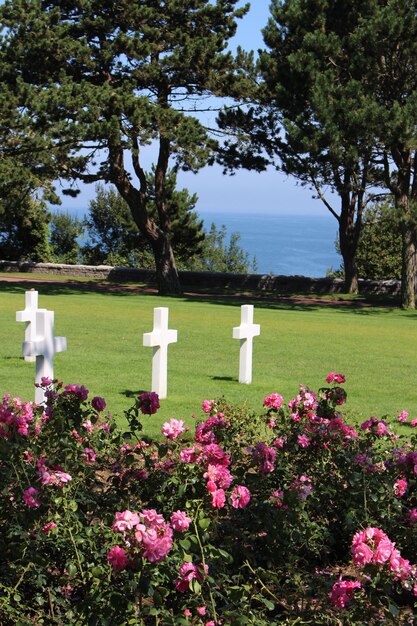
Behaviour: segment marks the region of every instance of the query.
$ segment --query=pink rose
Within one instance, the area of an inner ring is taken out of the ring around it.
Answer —
[[[248,489],[244,486],[236,485],[233,490],[231,494],[231,503],[234,508],[238,509],[242,509],[246,507],[250,500],[250,493]]]
[[[84,448],[84,452],[81,456],[86,464],[94,464],[96,460],[96,455],[93,449],[89,448]]]
[[[23,495],[23,499],[26,506],[30,508],[39,508],[41,504],[41,500],[37,497],[39,493],[39,490],[33,487],[29,487],[24,491]]]
[[[225,493],[223,489],[216,489],[212,494],[212,504],[213,508],[223,508],[225,504],[226,498]]]
[[[142,538],[142,542],[145,549],[143,555],[149,562],[154,563],[162,561],[170,551],[173,545],[172,534],[172,529],[165,523],[161,523],[155,528],[149,528]]]
[[[387,434],[388,433],[388,429],[386,424],[384,422],[380,421],[381,422],[378,422],[375,432],[379,435],[382,436]]]
[[[394,545],[388,538],[380,540],[375,550],[373,557],[373,562],[381,564],[381,563],[385,563],[389,559],[392,552],[394,548]]]
[[[125,550],[121,547],[117,545],[110,549],[107,555],[107,559],[113,569],[117,571],[125,569],[127,565],[127,556]]]
[[[199,455],[199,450],[195,449],[197,448],[191,447],[193,448],[184,448],[180,453],[180,461],[186,463],[194,463],[196,462]]]
[[[302,434],[300,435],[298,435],[297,440],[298,445],[303,448],[306,448],[310,446],[311,441],[306,435]]]
[[[85,430],[90,434],[94,432],[94,425],[89,418],[88,420],[87,418],[86,422],[85,422],[82,424]]]
[[[177,439],[182,432],[184,432],[184,420],[179,420],[172,418],[169,423],[165,422],[162,427],[162,431],[163,435],[169,439],[173,440]]]
[[[409,417],[409,413],[406,411],[402,411],[398,416],[397,420],[401,423],[405,422],[408,418]]]
[[[394,484],[394,493],[396,497],[402,497],[405,493],[407,490],[408,484],[406,479],[402,478],[397,480]]]
[[[127,510],[123,512],[116,512],[115,517],[116,521],[114,523],[112,527],[115,532],[124,532],[131,529],[141,522],[140,521],[138,514]]]
[[[202,411],[209,415],[215,403],[213,400],[204,400],[202,404]]]
[[[352,547],[352,555],[353,561],[358,567],[362,567],[367,564],[371,562],[373,556],[373,552],[366,543],[358,543]]]
[[[196,579],[200,584],[204,579],[208,572],[208,566],[206,565],[204,569],[202,565],[197,566],[192,563],[188,562],[184,562],[180,567],[179,574],[180,578],[176,580],[175,586],[178,591],[183,592],[189,590],[191,580]]]
[[[347,382],[346,381],[345,377],[343,374],[332,372],[330,372],[326,378],[326,382],[329,384],[333,382],[339,383],[339,384]]]
[[[340,608],[344,608],[348,605],[352,598],[354,591],[361,588],[361,583],[358,581],[346,581],[340,580],[333,585],[330,595],[331,602],[333,606]]]
[[[170,522],[172,526],[175,531],[180,532],[185,532],[189,527],[193,519],[187,516],[185,512],[179,510],[171,514]]]
[[[281,407],[283,402],[283,396],[277,393],[272,393],[264,399],[263,405],[266,407],[277,410]]]
[[[55,522],[51,521],[52,522],[47,523],[41,528],[41,532],[45,534],[49,534],[53,529],[57,527],[57,525]]]

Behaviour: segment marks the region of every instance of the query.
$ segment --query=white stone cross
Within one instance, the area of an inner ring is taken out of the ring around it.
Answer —
[[[21,311],[16,311],[16,322],[26,322],[25,335],[25,341],[27,342],[35,340],[36,334],[36,313],[38,310],[38,292],[34,290],[25,291],[25,309]],[[34,356],[25,356],[24,359],[28,362],[34,362],[37,358]]]
[[[253,342],[253,337],[260,335],[260,324],[253,324],[254,309],[253,305],[243,305],[241,308],[241,326],[233,328],[233,339],[240,339],[240,351],[239,374],[239,382],[245,384],[250,384],[252,381],[252,364]]]
[[[61,352],[67,350],[67,344],[66,337],[54,337],[54,312],[43,309],[36,311],[36,335],[34,339],[30,341],[24,341],[22,347],[24,356],[36,356],[36,373],[35,382],[40,384],[43,377],[54,379],[53,368],[54,356],[56,352]],[[35,402],[42,405],[45,401],[43,388],[35,387]]]
[[[167,374],[168,352],[168,344],[177,342],[177,330],[168,329],[168,321],[169,309],[166,307],[158,307],[154,309],[154,327],[152,332],[143,334],[143,345],[147,347],[153,347],[152,368],[152,391],[157,393],[161,399],[167,398]]]

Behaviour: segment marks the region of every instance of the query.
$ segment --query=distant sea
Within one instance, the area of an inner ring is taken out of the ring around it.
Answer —
[[[235,232],[240,234],[239,246],[248,254],[251,262],[255,256],[257,273],[267,273],[275,275],[299,275],[309,277],[323,277],[330,268],[334,270],[339,269],[342,259],[335,249],[338,223],[332,215],[260,214],[241,214],[209,213],[199,212],[200,217],[204,220],[204,228],[208,231],[213,221],[219,229],[224,223],[226,227],[228,236]]]
[[[318,215],[280,214],[266,214],[258,213],[250,214],[212,213],[200,211],[199,215],[204,221],[204,227],[208,231],[213,221],[218,229],[225,224],[228,238],[235,232],[240,234],[239,246],[248,253],[250,261],[256,260],[256,272],[277,275],[297,275],[309,277],[324,277],[329,269],[339,269],[342,257],[335,251],[335,242],[337,234],[337,223],[334,217],[329,214]],[[87,211],[74,208],[71,213],[81,218]]]

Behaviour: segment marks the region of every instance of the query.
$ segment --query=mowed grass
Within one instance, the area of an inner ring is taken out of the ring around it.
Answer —
[[[178,330],[178,343],[169,346],[168,367],[168,398],[162,401],[159,413],[143,420],[146,433],[152,436],[159,434],[162,422],[172,417],[180,418],[193,425],[192,413],[201,418],[202,399],[224,397],[233,404],[247,403],[253,410],[262,410],[263,397],[272,392],[282,393],[286,401],[295,396],[300,383],[316,389],[324,384],[325,375],[332,370],[345,373],[348,401],[346,409],[356,423],[373,415],[380,417],[388,415],[394,425],[396,416],[402,410],[408,410],[413,417],[417,417],[417,312],[379,306],[302,304],[287,302],[251,301],[250,297],[239,300],[217,296],[200,296],[171,298],[126,291],[109,293],[64,283],[35,285],[39,293],[39,306],[55,311],[55,335],[67,336],[68,351],[55,357],[55,376],[66,383],[85,384],[91,394],[105,396],[110,412],[123,424],[125,412],[139,392],[150,389],[152,349],[142,346],[142,334],[153,329],[153,307],[169,306],[169,327]],[[24,308],[24,291],[34,285],[0,282],[0,395],[8,392],[26,399],[33,399],[34,364],[25,362],[21,356],[21,344],[24,338],[24,324],[15,322],[15,312]],[[252,385],[238,384],[239,341],[232,339],[232,327],[240,325],[240,304],[255,304],[255,322],[261,324],[261,335],[254,340]]]

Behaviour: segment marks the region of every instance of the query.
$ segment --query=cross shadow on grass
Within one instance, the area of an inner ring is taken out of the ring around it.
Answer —
[[[181,300],[192,303],[203,303],[226,306],[239,307],[243,304],[251,304],[261,309],[312,312],[325,308],[329,308],[340,313],[370,316],[380,315],[401,307],[399,297],[368,294],[356,296],[344,296],[340,294],[307,294],[258,292],[238,293],[226,290],[211,292],[207,289],[189,288],[185,285],[183,295],[167,296],[160,296],[167,300]],[[102,295],[128,296],[145,298],[150,296],[155,298],[159,296],[153,285],[117,283],[106,281],[44,280],[38,279],[19,282],[11,282],[0,279],[0,292],[23,294],[26,290],[34,289],[41,290],[43,295],[79,295],[95,293]]]
[[[148,390],[140,389],[135,391],[133,390],[125,390],[120,392],[120,395],[122,395],[128,398],[137,398],[140,394],[148,392],[146,391]]]
[[[212,376],[210,377],[212,380],[221,381],[238,382],[238,380],[236,377],[228,376]]]

